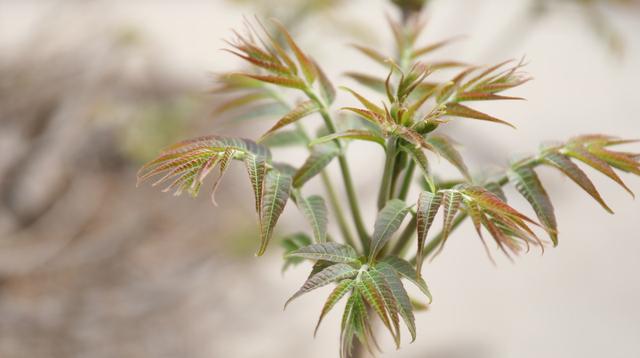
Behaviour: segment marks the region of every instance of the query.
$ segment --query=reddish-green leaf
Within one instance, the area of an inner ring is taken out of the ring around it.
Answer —
[[[287,175],[276,169],[272,169],[267,172],[264,180],[263,189],[263,196],[261,202],[260,218],[261,236],[261,243],[256,255],[259,256],[263,255],[269,242],[276,224],[288,200],[290,193],[292,180],[291,176]]]
[[[347,293],[354,287],[354,281],[350,279],[345,279],[338,284],[328,297],[323,307],[319,318],[314,331],[314,338],[316,335],[318,330],[323,319],[340,300]]]
[[[261,140],[262,140],[277,130],[281,128],[297,121],[315,112],[319,109],[317,105],[314,101],[309,100],[299,104],[283,117],[271,128],[262,136]]]
[[[443,246],[451,230],[453,224],[453,220],[459,209],[462,202],[462,195],[456,190],[441,190],[442,199],[443,215],[443,227],[442,231],[443,239],[442,238]]]
[[[606,210],[611,213],[614,213],[606,204],[602,198],[594,185],[584,172],[574,163],[567,157],[557,152],[549,152],[544,155],[544,163],[545,163],[558,169],[566,175],[583,189],[590,195]]]
[[[387,263],[382,262],[376,265],[376,270],[381,274],[389,288],[397,304],[397,308],[398,312],[403,319],[412,337],[412,342],[415,341],[416,335],[416,328],[411,301],[395,269]]]
[[[515,183],[516,188],[527,200],[533,208],[540,221],[545,227],[554,245],[558,244],[557,231],[557,224],[552,203],[546,191],[542,185],[537,175],[533,169],[526,166],[513,168],[508,173],[510,181]]]
[[[448,103],[446,106],[446,114],[452,116],[474,119],[482,120],[487,121],[504,124],[509,126],[515,128],[512,124],[489,115],[470,108],[466,106],[462,105],[458,103]]]
[[[427,191],[424,191],[420,193],[417,205],[417,212],[416,216],[417,220],[417,241],[416,270],[419,276],[421,273],[421,268],[423,260],[423,251],[428,232],[431,226],[441,204],[442,198],[440,193],[435,194]]]
[[[285,87],[299,89],[305,89],[306,87],[305,83],[300,79],[296,77],[287,77],[271,75],[261,75],[246,73],[234,73],[234,75],[244,76],[250,78],[263,82]]]
[[[465,163],[461,155],[456,149],[449,138],[444,135],[439,134],[437,135],[432,135],[427,138],[427,142],[434,148],[437,153],[443,157],[452,164],[463,174],[466,179],[470,180],[471,176]]]
[[[282,24],[276,21],[274,21],[276,25],[284,36],[287,43],[293,52],[299,64],[306,79],[310,84],[314,82],[317,74],[316,71],[316,67],[306,54],[305,55]]]
[[[566,152],[564,153],[583,162],[588,165],[597,170],[616,182],[621,186],[628,192],[633,196],[633,193],[626,185],[622,180],[615,172],[607,162],[599,158],[581,146],[577,145],[570,144],[565,148]]]

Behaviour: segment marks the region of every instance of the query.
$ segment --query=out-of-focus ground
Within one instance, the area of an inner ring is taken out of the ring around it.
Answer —
[[[325,357],[337,355],[338,310],[325,322],[315,341],[311,333],[326,290],[305,296],[282,313],[282,303],[306,277],[306,266],[280,274],[280,248],[273,243],[266,258],[255,258],[255,222],[249,186],[240,167],[224,180],[218,198],[221,207],[213,207],[206,194],[197,199],[171,197],[147,186],[135,188],[135,170],[163,146],[180,138],[212,132],[256,136],[270,121],[244,122],[240,126],[216,121],[209,115],[217,100],[205,93],[211,85],[211,72],[231,70],[240,64],[220,50],[231,29],[240,27],[243,15],[270,13],[296,23],[292,32],[338,83],[349,83],[340,73],[353,68],[383,72],[344,45],[354,40],[392,49],[383,14],[394,10],[383,1],[352,0],[311,16],[287,13],[285,2],[260,7],[246,0],[237,5],[224,1],[33,1],[0,0],[0,357]],[[424,269],[435,299],[429,312],[418,314],[418,340],[395,352],[385,337],[386,356],[447,358],[568,357],[632,357],[640,354],[640,279],[640,203],[596,173],[592,177],[617,215],[608,215],[575,186],[548,169],[540,171],[555,200],[561,235],[560,246],[541,255],[533,252],[512,264],[501,259],[496,268],[489,263],[469,224],[454,234],[443,254]],[[632,138],[640,138],[640,102],[637,98],[637,82],[640,77],[640,13],[636,7],[603,7],[603,14],[620,36],[624,49],[619,56],[578,8],[564,2],[537,19],[528,18],[528,1],[433,1],[424,42],[466,33],[469,37],[441,54],[468,62],[488,63],[526,54],[534,81],[513,92],[528,101],[483,106],[516,124],[519,131],[469,121],[453,125],[449,133],[466,146],[464,152],[472,168],[503,167],[511,154],[534,152],[539,142],[599,131]],[[349,154],[365,204],[375,202],[370,194],[378,183],[370,145],[351,145]],[[296,230],[301,216],[289,207],[285,212],[279,231]],[[640,193],[640,179],[625,177],[633,190]],[[371,224],[375,213],[367,209],[367,220]]]

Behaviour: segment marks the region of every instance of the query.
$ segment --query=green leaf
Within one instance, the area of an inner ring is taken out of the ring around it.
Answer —
[[[333,282],[354,278],[358,274],[358,270],[347,264],[339,263],[330,266],[310,277],[303,285],[285,304],[285,308],[290,302],[298,297],[311,291],[324,286]]]
[[[332,242],[325,242],[327,243],[314,244],[301,248],[288,254],[287,257],[298,257],[313,260],[320,260],[338,263],[354,263],[358,262],[357,252],[349,245]]]
[[[581,169],[567,157],[557,152],[549,152],[544,154],[543,161],[544,163],[556,168],[566,175],[596,200],[604,209],[613,214],[613,212],[606,204],[600,195],[593,183]]]
[[[356,285],[357,289],[381,320],[385,326],[396,340],[396,335],[393,328],[392,328],[390,319],[386,309],[385,300],[382,293],[380,291],[381,288],[368,271],[363,271],[362,274],[361,280],[356,281]]]
[[[296,130],[290,130],[288,131],[279,131],[272,134],[261,142],[264,145],[271,148],[282,147],[287,147],[299,145],[299,146],[306,145],[307,141],[304,135],[300,131]]]
[[[339,150],[336,145],[328,143],[325,145],[314,147],[314,148],[310,155],[299,170],[295,173],[293,185],[297,188],[301,187],[309,180],[319,173],[339,154]]]
[[[515,184],[516,188],[527,200],[532,206],[539,219],[546,229],[554,245],[558,244],[557,233],[557,224],[552,203],[546,191],[542,185],[536,173],[532,168],[524,166],[511,169],[508,174],[510,180]]]
[[[372,267],[367,271],[362,273],[361,279],[369,288],[378,292],[383,299],[384,303],[384,308],[389,318],[391,324],[389,328],[398,349],[400,346],[400,337],[399,314],[398,304],[394,296],[388,283],[380,272],[373,267]]]
[[[423,260],[423,251],[428,232],[438,211],[442,201],[442,197],[440,193],[435,194],[427,191],[424,191],[420,193],[417,205],[417,241],[416,270],[419,276],[421,273],[421,268]]]
[[[457,103],[448,103],[446,106],[446,114],[450,116],[460,117],[480,120],[487,121],[504,124],[509,126],[515,129],[515,126],[507,122],[486,114]]]
[[[323,319],[340,300],[347,293],[354,287],[354,281],[350,279],[345,279],[338,284],[328,297],[323,307],[319,318],[314,331],[314,338],[316,335],[318,330]]]
[[[378,214],[374,226],[374,231],[371,244],[371,251],[368,258],[372,259],[375,258],[378,253],[384,246],[391,237],[398,229],[409,210],[409,208],[404,201],[397,199],[393,199],[388,201],[382,210]]]
[[[437,153],[443,157],[452,164],[463,174],[466,179],[470,180],[471,176],[465,163],[461,155],[455,148],[449,138],[443,135],[432,135],[427,138],[427,142],[434,148]]]
[[[263,196],[261,202],[260,218],[261,236],[261,244],[256,255],[259,256],[263,255],[269,242],[278,219],[284,209],[290,194],[292,181],[291,176],[287,175],[276,169],[272,169],[267,172],[264,180],[263,191]]]
[[[326,242],[328,221],[328,217],[326,203],[322,197],[315,195],[306,198],[301,195],[296,195],[296,202],[306,219],[311,224],[316,242],[321,243]]]
[[[308,246],[312,244],[311,238],[307,235],[303,233],[297,233],[285,237],[281,242],[281,246],[285,249],[284,258],[285,263],[282,268],[282,272],[285,272],[289,267],[297,265],[305,260],[304,258],[293,256],[289,256],[287,255],[303,247]]]
[[[384,148],[385,146],[385,139],[373,131],[365,130],[352,129],[341,132],[330,134],[313,140],[309,142],[309,146],[313,146],[325,143],[330,142],[337,139],[341,139],[360,140],[373,142],[379,144]]]
[[[400,315],[403,319],[412,337],[412,343],[416,338],[416,331],[415,320],[411,301],[395,269],[387,263],[382,262],[375,266],[377,271],[381,274],[389,288],[397,304],[397,309]]]
[[[413,283],[417,287],[422,291],[429,300],[430,304],[432,301],[432,297],[427,285],[423,278],[419,276],[417,272],[411,264],[405,260],[401,258],[393,256],[389,256],[380,261],[390,265],[395,271],[396,271],[398,275],[407,279]]]
[[[352,94],[367,110],[372,112],[380,116],[384,116],[385,112],[383,108],[374,104],[366,98],[355,91],[347,87],[342,86],[340,88]]]
[[[261,141],[270,135],[277,130],[281,128],[297,121],[315,112],[319,109],[316,103],[313,101],[308,100],[299,104],[283,117],[261,137]]]
[[[267,159],[262,156],[258,156],[251,154],[246,156],[244,161],[248,172],[255,198],[256,212],[260,212],[260,207],[262,197],[264,178],[266,174],[267,170]]]

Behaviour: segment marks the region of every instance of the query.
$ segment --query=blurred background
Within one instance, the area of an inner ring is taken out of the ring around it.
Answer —
[[[210,114],[221,101],[209,93],[215,73],[242,67],[234,57],[221,51],[233,28],[241,29],[244,16],[280,19],[337,84],[356,85],[341,74],[351,69],[380,74],[385,72],[346,45],[357,41],[379,49],[393,50],[384,15],[399,16],[392,4],[384,0],[294,0],[74,1],[0,0],[0,358],[78,357],[332,357],[338,353],[339,309],[331,314],[314,340],[311,334],[327,289],[304,297],[282,313],[283,302],[305,279],[309,267],[298,267],[281,274],[281,248],[274,242],[263,259],[254,257],[257,227],[250,188],[242,167],[233,167],[216,197],[221,206],[213,207],[208,196],[175,198],[146,186],[135,188],[135,171],[162,147],[182,138],[209,133],[232,134],[255,138],[277,118],[221,120]],[[512,264],[505,259],[492,266],[468,223],[450,238],[447,249],[423,270],[435,299],[429,311],[417,314],[418,340],[396,352],[384,334],[380,337],[387,356],[440,358],[627,357],[640,356],[640,259],[640,203],[601,175],[592,172],[595,184],[617,215],[609,215],[575,186],[551,170],[540,170],[554,201],[560,225],[560,246],[541,255],[532,252]],[[518,129],[465,121],[449,126],[449,134],[464,145],[463,152],[471,169],[502,168],[516,155],[534,152],[541,141],[565,139],[577,134],[598,132],[640,138],[638,83],[640,76],[640,10],[639,1],[517,0],[432,0],[426,9],[428,24],[421,42],[430,43],[457,35],[468,35],[440,53],[442,57],[481,65],[526,55],[533,81],[511,92],[528,101],[478,106],[514,123]],[[382,156],[365,143],[350,146],[349,157],[365,204],[374,204],[379,169],[370,164]],[[301,216],[289,205],[277,230],[282,233],[298,230]],[[630,188],[640,193],[640,180],[626,176]],[[305,155],[281,152],[295,164]],[[376,212],[366,209],[367,223],[372,224]]]

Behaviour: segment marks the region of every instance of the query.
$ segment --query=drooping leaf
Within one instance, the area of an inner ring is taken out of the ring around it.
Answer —
[[[447,239],[452,227],[454,219],[461,205],[462,201],[462,196],[459,191],[455,190],[441,190],[442,200],[443,213],[442,244],[443,245]]]
[[[425,294],[431,304],[432,297],[427,285],[423,278],[419,276],[416,270],[410,263],[403,259],[395,256],[389,256],[384,258],[381,262],[388,264],[396,271],[398,275],[409,280]]]
[[[580,145],[578,144],[571,143],[566,146],[566,154],[574,158],[579,160],[605,175],[617,183],[633,196],[633,193],[611,167],[607,162],[599,158]]]
[[[420,193],[417,205],[417,212],[416,216],[417,220],[417,241],[416,270],[419,276],[421,273],[421,268],[423,260],[423,251],[428,232],[431,226],[443,199],[440,193],[433,193],[426,191]]]
[[[386,282],[397,304],[397,308],[400,315],[403,319],[412,337],[412,343],[416,338],[416,329],[414,316],[411,301],[402,283],[396,270],[391,266],[384,262],[382,262],[376,265],[376,270],[380,273]]]
[[[404,201],[397,199],[393,199],[388,201],[381,211],[378,214],[374,226],[374,231],[371,243],[369,258],[373,259],[389,240],[393,234],[397,231],[408,212],[409,208]]]
[[[304,261],[304,258],[293,256],[289,256],[287,255],[303,247],[308,246],[312,244],[311,238],[307,235],[303,233],[297,233],[285,237],[281,242],[281,246],[285,249],[284,258],[284,264],[282,268],[282,272],[285,272],[289,267],[297,265]]]
[[[271,155],[268,148],[247,139],[211,135],[182,141],[171,146],[162,151],[157,158],[144,165],[138,172],[138,179],[139,183],[161,174],[164,175],[153,184],[156,185],[173,179],[173,182],[164,191],[175,190],[175,194],[179,195],[182,191],[187,190],[194,196],[196,196],[203,181],[213,168],[220,163],[223,174],[231,159],[240,159],[252,155],[261,157],[268,161]]]
[[[293,183],[294,187],[298,188],[304,185],[309,180],[322,171],[339,153],[337,146],[332,143],[328,143],[324,145],[315,146],[309,157],[295,174]]]
[[[297,121],[317,111],[319,106],[313,101],[308,100],[299,104],[283,117],[272,127],[264,134],[263,133],[262,139],[266,138],[274,132],[281,128]]]
[[[323,307],[319,318],[314,331],[314,338],[316,335],[318,330],[323,319],[340,300],[346,294],[353,289],[355,281],[350,279],[345,279],[338,284],[328,297]]]
[[[363,271],[361,279],[362,280],[356,281],[356,287],[360,293],[378,316],[394,338],[397,341],[395,332],[391,325],[391,321],[385,306],[385,300],[381,291],[380,292],[381,287],[379,285],[373,278],[369,271]]]
[[[544,163],[556,168],[566,175],[583,189],[590,195],[606,210],[611,213],[614,213],[606,204],[602,198],[594,185],[584,172],[578,166],[565,156],[557,152],[550,152],[545,154],[543,158]]]
[[[268,171],[265,177],[263,187],[263,196],[261,202],[260,219],[261,239],[261,243],[256,255],[259,256],[263,255],[273,233],[274,228],[288,200],[291,191],[292,177],[278,170],[273,169]]]
[[[537,224],[533,220],[510,206],[497,195],[483,187],[472,185],[466,185],[461,188],[461,192],[466,196],[473,198],[474,201],[484,209],[502,215],[512,218],[526,221],[532,224]]]
[[[313,140],[309,142],[309,146],[313,146],[325,143],[330,142],[337,139],[341,139],[360,140],[373,142],[385,147],[385,141],[383,137],[372,131],[366,130],[351,129],[343,132],[339,132],[327,135]]]
[[[508,174],[510,180],[515,184],[516,188],[531,205],[540,221],[545,227],[554,245],[558,244],[557,233],[557,224],[552,203],[546,191],[542,185],[537,175],[533,169],[527,166],[511,168]]]
[[[437,153],[443,157],[452,164],[463,174],[466,179],[470,179],[471,176],[466,165],[459,152],[457,151],[449,138],[443,135],[432,135],[427,138],[427,142],[434,148]]]
[[[350,265],[342,263],[338,263],[325,268],[325,269],[310,277],[303,285],[285,304],[285,308],[292,301],[298,297],[320,287],[322,287],[333,282],[354,278],[358,274],[358,270]]]
[[[337,263],[354,263],[358,261],[358,257],[356,251],[349,245],[332,242],[324,242],[326,243],[314,244],[299,249],[288,254],[287,257],[298,257],[313,260],[320,260]]]
[[[326,242],[328,221],[327,207],[323,198],[319,196],[315,195],[306,198],[301,195],[296,195],[296,203],[311,226],[313,231],[314,237],[317,243],[322,243]]]
[[[267,159],[262,156],[257,156],[252,154],[248,154],[245,158],[244,162],[248,172],[255,198],[256,212],[260,213],[260,206],[262,198],[263,186],[264,178],[266,174],[267,170]]]
[[[211,199],[214,205],[217,205],[215,198],[215,194],[218,186],[226,171],[230,162],[233,157],[235,153],[233,149],[227,148],[223,153],[220,160],[219,170],[219,174],[214,183],[211,192]]]
[[[446,106],[446,114],[450,116],[460,117],[480,120],[487,121],[504,124],[509,126],[515,128],[512,124],[484,113],[478,111],[458,103],[448,103]]]

